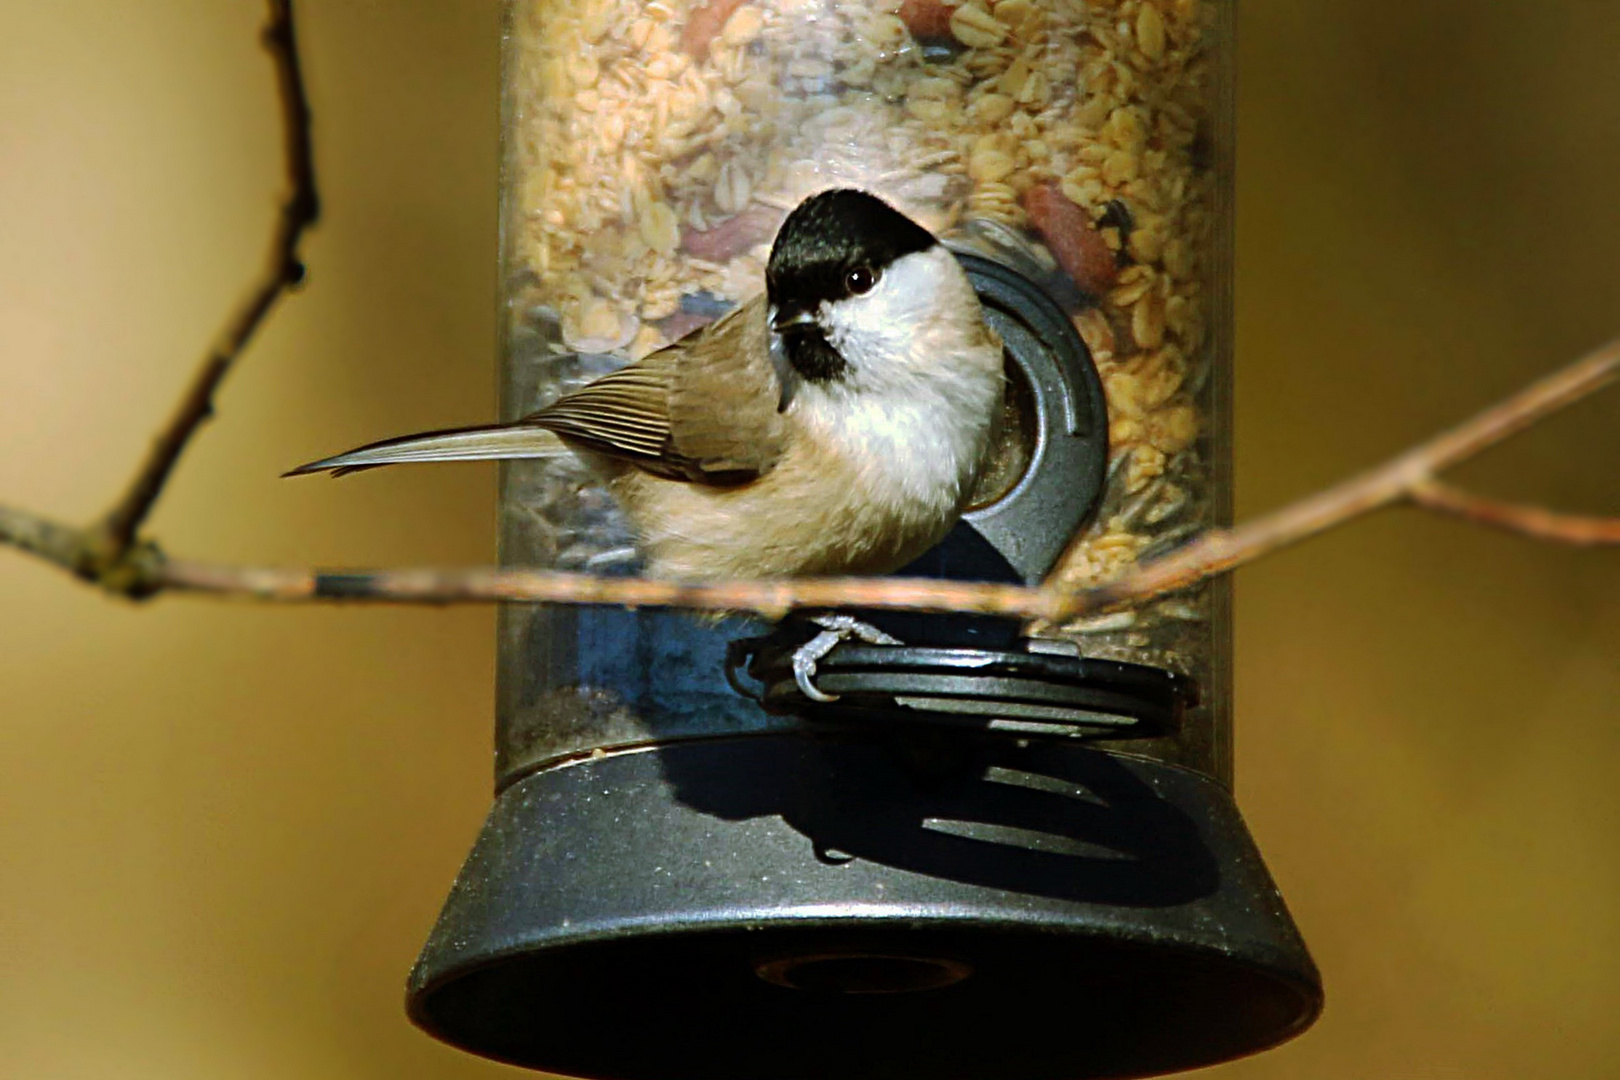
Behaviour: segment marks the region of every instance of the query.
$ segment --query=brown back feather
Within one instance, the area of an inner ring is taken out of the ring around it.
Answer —
[[[777,377],[769,362],[765,299],[762,295],[706,327],[628,367],[609,374],[521,420],[600,453],[619,458],[657,476],[714,484],[732,484],[757,478],[775,465],[783,449],[783,424],[776,407],[781,395]]]

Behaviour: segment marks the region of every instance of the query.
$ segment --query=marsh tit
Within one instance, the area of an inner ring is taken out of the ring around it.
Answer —
[[[779,229],[767,263],[766,292],[695,332],[512,423],[441,431],[390,439],[299,467],[287,475],[329,471],[335,474],[406,462],[533,458],[571,451],[601,477],[626,512],[652,575],[679,579],[885,573],[909,562],[946,536],[969,501],[988,451],[1003,397],[1003,352],[961,265],[928,231],[872,194],[844,188],[814,195],[792,210]]]

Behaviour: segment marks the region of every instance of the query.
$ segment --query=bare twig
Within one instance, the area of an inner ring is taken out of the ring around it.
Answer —
[[[781,615],[792,609],[845,606],[996,614],[1050,621],[1128,604],[1191,585],[1379,508],[1404,501],[1543,538],[1572,543],[1613,543],[1620,523],[1570,517],[1535,508],[1494,503],[1438,484],[1433,476],[1605,386],[1620,375],[1620,340],[1608,345],[1458,426],[1365,473],[1238,527],[1210,531],[1169,556],[1143,564],[1113,584],[1080,590],[1066,585],[1062,569],[1039,588],[917,580],[860,578],[686,583],[514,569],[478,568],[330,572],[221,565],[169,559],[153,543],[139,539],[139,530],[189,439],[212,411],[213,395],[279,297],[303,277],[297,246],[319,213],[309,143],[310,123],[294,35],[291,0],[269,0],[271,16],[264,40],[275,61],[283,111],[286,165],[291,191],[280,209],[267,266],[198,373],[124,498],[95,528],[79,529],[0,505],[0,539],[120,595],[136,599],[166,590],[282,601],[361,601],[436,604],[471,602],[541,602],[675,607]]]
[[[1056,576],[1039,588],[920,580],[859,578],[776,581],[725,581],[701,584],[497,568],[326,571],[232,566],[168,559],[150,545],[137,545],[122,577],[110,579],[87,571],[75,530],[23,512],[0,507],[0,538],[126,595],[139,596],[169,590],[280,601],[359,601],[434,604],[493,602],[538,602],[676,607],[779,615],[792,608],[845,606],[999,614],[1027,619],[1060,620],[1133,603],[1186,587],[1385,506],[1432,492],[1432,472],[1456,464],[1601,388],[1620,374],[1620,341],[1615,341],[1453,429],[1375,468],[1242,526],[1209,532],[1175,553],[1143,565],[1112,584],[1086,589],[1067,589]]]
[[[1412,501],[1421,507],[1461,518],[1472,523],[1487,525],[1541,540],[1579,546],[1620,545],[1620,518],[1605,518],[1563,514],[1533,505],[1517,504],[1485,498],[1435,480],[1428,480],[1415,485],[1410,494]]]
[[[802,580],[789,582],[724,582],[702,585],[515,570],[405,571],[326,575],[300,570],[248,570],[173,563],[163,572],[166,586],[191,590],[240,593],[277,600],[354,599],[420,602],[517,601],[671,606],[777,614],[794,607],[854,606],[946,610],[1062,620],[1179,590],[1382,507],[1415,497],[1437,472],[1473,456],[1559,410],[1596,392],[1620,375],[1619,338],[1453,428],[1375,468],[1241,526],[1208,532],[1175,553],[1142,565],[1114,583],[1082,590],[1064,586],[1060,570],[1038,589],[891,579]]]
[[[1615,341],[1453,428],[1375,468],[1239,527],[1210,531],[1169,556],[1143,564],[1114,583],[1089,589],[1066,588],[1059,572],[1038,589],[894,579],[803,580],[784,582],[725,582],[703,585],[518,570],[429,570],[325,574],[302,570],[248,569],[173,562],[163,569],[166,587],[283,600],[338,599],[430,603],[513,601],[618,604],[754,611],[774,616],[795,607],[853,606],[957,611],[1062,620],[1179,590],[1388,505],[1405,500],[1546,538],[1575,543],[1616,542],[1620,523],[1563,517],[1529,507],[1504,507],[1456,493],[1433,480],[1433,474],[1473,456],[1559,410],[1597,391],[1620,375],[1620,340]]]
[[[293,21],[292,0],[269,0],[270,17],[262,39],[275,64],[280,99],[288,190],[277,217],[267,263],[201,365],[167,425],[162,429],[126,492],[88,539],[86,552],[92,564],[112,569],[132,550],[139,528],[154,506],[180,456],[201,424],[213,414],[214,395],[282,293],[301,282],[305,273],[298,249],[304,232],[318,219],[319,209],[310,142],[310,113],[303,83]]]
[[[10,545],[67,569],[76,570],[82,556],[85,538],[83,530],[53,522],[27,512],[0,506],[0,539]]]
[[[1109,585],[1068,595],[1058,607],[1064,618],[1187,587],[1377,509],[1412,498],[1417,487],[1432,480],[1434,474],[1474,456],[1553,413],[1588,396],[1620,377],[1620,338],[1456,426],[1377,467],[1235,528],[1210,530],[1172,554],[1144,564]],[[1061,570],[1042,588],[1061,592]]]
[[[1039,589],[1016,586],[894,578],[811,578],[768,580],[729,580],[701,583],[505,568],[477,568],[327,571],[287,568],[255,568],[169,560],[161,570],[162,585],[169,589],[280,601],[357,601],[427,604],[510,602],[541,602],[682,608],[695,610],[753,612],[777,618],[791,610],[841,606],[993,614],[1035,619],[1051,614],[1050,604]]]

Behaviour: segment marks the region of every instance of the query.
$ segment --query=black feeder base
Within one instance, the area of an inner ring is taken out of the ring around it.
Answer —
[[[409,981],[409,1014],[428,1033],[478,1054],[554,1073],[621,1080],[984,1080],[1143,1076],[1212,1064],[1274,1045],[1307,1027],[1321,1008],[1320,980],[1226,788],[1190,771],[1059,741],[889,731],[862,738],[847,731],[692,741],[580,760],[527,775],[503,790]]]

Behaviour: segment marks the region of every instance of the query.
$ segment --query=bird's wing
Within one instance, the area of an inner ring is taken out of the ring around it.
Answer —
[[[389,439],[299,467],[286,475],[329,471],[336,475],[398,463],[547,457],[567,452],[565,444],[600,453],[669,479],[720,485],[746,482],[770,471],[781,454],[784,432],[778,405],[786,400],[767,350],[766,299],[762,296],[668,347],[600,379],[513,423],[460,428]]]
[[[657,354],[608,374],[520,419],[515,426],[544,429],[593,451],[626,460],[654,469],[666,454],[670,439],[668,405],[670,374],[665,365],[649,363]]]
[[[703,347],[683,350],[671,387],[669,408],[672,447],[682,458],[696,463],[705,474],[719,476],[731,473],[762,475],[776,464],[784,449],[785,430],[780,407],[787,397],[770,357],[766,299],[763,294],[706,328]]]
[[[774,465],[782,450],[782,423],[776,407],[781,395],[767,352],[766,303],[763,295],[674,344],[596,381],[523,418],[519,423],[546,429],[587,449],[619,458],[656,475],[705,483],[737,483],[762,475]]]

